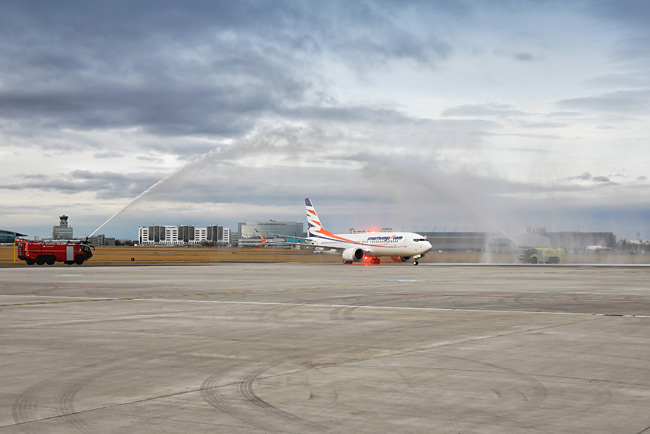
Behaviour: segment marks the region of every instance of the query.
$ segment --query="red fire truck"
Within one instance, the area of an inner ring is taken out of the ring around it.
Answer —
[[[18,258],[25,261],[28,265],[36,264],[41,265],[46,264],[51,265],[57,262],[63,262],[68,265],[75,263],[81,265],[93,256],[91,248],[87,243],[82,241],[74,243],[69,242],[57,243],[47,243],[35,241],[29,241],[20,239],[16,241],[18,248]]]

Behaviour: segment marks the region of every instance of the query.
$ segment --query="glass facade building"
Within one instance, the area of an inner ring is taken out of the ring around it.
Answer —
[[[0,230],[0,244],[13,244],[15,239],[16,238],[25,237],[26,235],[27,234],[22,234],[17,232],[5,230]]]
[[[237,245],[240,247],[247,247],[256,245],[261,241],[260,234],[267,239],[291,237],[304,237],[303,223],[282,221],[281,222],[273,221],[267,222],[247,222],[238,224],[238,241]]]

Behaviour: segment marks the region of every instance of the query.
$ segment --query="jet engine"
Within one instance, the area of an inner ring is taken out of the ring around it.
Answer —
[[[365,257],[365,253],[363,249],[359,248],[348,248],[342,252],[342,258],[345,263],[358,262],[362,261]]]
[[[411,257],[407,256],[404,257],[394,256],[390,258],[396,262],[407,262],[411,260]]]

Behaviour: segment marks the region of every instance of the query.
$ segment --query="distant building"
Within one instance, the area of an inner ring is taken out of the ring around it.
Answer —
[[[568,251],[581,251],[586,250],[588,246],[600,246],[613,249],[617,244],[617,237],[611,232],[549,232],[547,234],[553,247],[561,247]]]
[[[378,230],[369,230],[363,229],[349,228],[349,232],[348,233],[352,234],[356,234],[370,232],[393,232],[393,229],[389,227],[384,227]]]
[[[178,231],[178,241],[186,244],[190,242],[190,240],[195,241],[195,227],[188,225],[182,225],[177,227]]]
[[[238,247],[249,247],[253,246],[261,241],[260,234],[267,239],[290,237],[304,237],[303,223],[283,221],[278,222],[271,220],[267,222],[247,222],[238,224]]]
[[[73,239],[73,228],[68,226],[68,216],[63,215],[59,217],[60,219],[60,224],[57,226],[53,226],[53,231],[52,240],[68,240]]]
[[[0,230],[0,244],[13,244],[15,239],[20,237],[24,237],[27,235],[16,232],[4,230]]]
[[[210,225],[205,228],[206,232],[205,237],[205,241],[215,243],[218,245],[227,245],[231,244],[231,233],[230,229],[222,226],[214,225]]]
[[[230,229],[215,225],[211,225],[206,227],[195,227],[191,225],[165,226],[159,225],[139,227],[138,234],[139,243],[142,245],[191,245],[200,244],[203,242],[211,242],[220,245],[228,245],[230,242]]]
[[[503,253],[512,252],[517,250],[517,245],[499,234],[492,234],[484,232],[420,232],[420,234],[426,236],[428,240],[432,244],[434,251],[477,252],[481,252],[485,251],[495,253]]]
[[[616,246],[616,236],[610,232],[549,232],[542,228],[528,228],[526,233],[515,237],[516,241],[501,234],[480,232],[421,232],[432,243],[434,251],[440,250],[445,251],[485,251],[496,253],[516,252],[523,247],[539,247],[562,248],[568,251],[576,252],[583,251],[589,246],[602,244],[603,247],[612,248]]]
[[[116,244],[116,239],[113,237],[107,237],[103,234],[99,234],[99,235],[91,237],[88,238],[88,243],[93,246],[115,246]]]

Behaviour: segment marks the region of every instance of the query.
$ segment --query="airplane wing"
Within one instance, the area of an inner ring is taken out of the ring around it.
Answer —
[[[294,246],[298,245],[302,248],[311,249],[316,250],[318,254],[318,252],[327,252],[334,253],[332,252],[342,253],[346,250],[350,248],[350,246],[334,246],[314,244],[314,238],[291,236],[288,237],[285,237],[286,244]],[[373,255],[372,251],[368,249],[363,246],[356,247],[364,251],[364,254],[371,256]],[[293,242],[288,240],[297,240],[297,242],[293,241]]]

